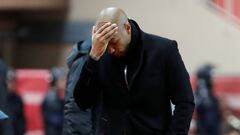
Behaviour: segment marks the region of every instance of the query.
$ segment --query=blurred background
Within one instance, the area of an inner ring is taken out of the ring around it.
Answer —
[[[47,128],[47,120],[51,115],[56,116],[53,123],[61,129],[64,92],[66,80],[67,70],[66,60],[69,53],[74,44],[91,36],[91,29],[101,9],[111,6],[115,6],[123,9],[131,19],[136,20],[144,31],[150,33],[177,40],[179,49],[184,60],[186,66],[191,76],[191,80],[196,98],[196,109],[191,126],[190,135],[195,135],[199,134],[204,135],[238,135],[240,130],[240,59],[240,13],[240,0],[151,0],[147,1],[131,0],[103,0],[99,1],[93,0],[0,0],[0,39],[1,79],[7,82],[7,86],[8,92],[5,96],[1,93],[1,102],[7,101],[8,110],[8,114],[14,116],[13,125],[19,134],[34,135],[44,135]]]

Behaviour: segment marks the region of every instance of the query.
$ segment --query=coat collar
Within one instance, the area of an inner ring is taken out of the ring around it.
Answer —
[[[143,41],[143,37],[144,33],[139,27],[137,23],[133,20],[129,20],[130,24],[131,22],[131,27],[135,27],[133,28],[136,29],[131,32],[137,32],[137,35],[136,33],[130,34],[138,37],[136,38],[138,39],[133,39],[130,44],[132,48],[131,47],[130,54],[131,52],[131,57],[132,57],[129,63],[128,62],[128,67],[130,67],[134,70],[133,71],[132,77],[129,83],[129,89],[131,90],[138,75],[140,71],[143,64],[144,56]],[[113,67],[117,67],[115,66],[119,64],[116,64],[117,61],[119,61],[112,57],[106,52],[104,55],[102,61],[101,59],[101,63],[103,63],[104,70],[105,72],[109,72],[110,71],[108,70],[114,71]],[[128,56],[127,54],[127,59],[129,59]],[[133,54],[135,55],[132,56],[132,54]],[[107,69],[108,71],[106,71]]]
[[[137,32],[138,38],[136,44],[137,45],[136,49],[137,53],[136,51],[136,56],[132,62],[133,66],[135,70],[133,74],[132,78],[129,84],[129,89],[131,89],[141,69],[143,62],[144,53],[143,44],[143,38],[144,32],[142,32],[142,31],[138,25],[134,20],[129,20],[130,24],[131,22],[132,27],[133,27],[137,30],[132,32]]]

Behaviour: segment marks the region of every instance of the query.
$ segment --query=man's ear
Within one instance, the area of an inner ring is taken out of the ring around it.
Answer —
[[[128,22],[124,24],[124,27],[127,33],[130,34],[131,34],[131,26],[129,22]]]

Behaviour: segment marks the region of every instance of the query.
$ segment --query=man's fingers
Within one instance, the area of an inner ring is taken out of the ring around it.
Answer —
[[[117,35],[118,29],[118,27],[115,27],[115,28],[111,30],[111,31],[104,35],[104,38],[109,41],[116,33]]]
[[[96,32],[95,27],[94,25],[92,28],[92,35]]]
[[[93,26],[93,28],[92,32],[96,40],[99,40],[97,41],[101,42],[105,44],[101,44],[105,46],[106,45],[107,47],[107,44],[111,39],[117,32],[118,28],[116,24],[107,23],[103,24],[98,30],[96,25],[94,28]]]
[[[104,29],[111,25],[111,23],[109,22],[107,23],[106,23],[99,28],[96,32],[96,33],[100,34]]]
[[[117,32],[118,27],[116,27],[110,31],[103,36],[101,36],[100,40],[103,41],[108,42],[111,38],[114,34],[115,36],[115,32]]]
[[[108,42],[118,33],[116,32],[110,36],[109,37],[107,40]]]
[[[109,26],[102,31],[99,35],[101,37],[105,36],[105,35],[118,26],[115,24],[113,24]]]

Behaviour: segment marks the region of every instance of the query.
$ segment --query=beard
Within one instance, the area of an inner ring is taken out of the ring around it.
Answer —
[[[125,52],[118,51],[116,52],[110,53],[109,52],[110,56],[117,58],[121,58],[125,57],[126,52],[125,54]]]

